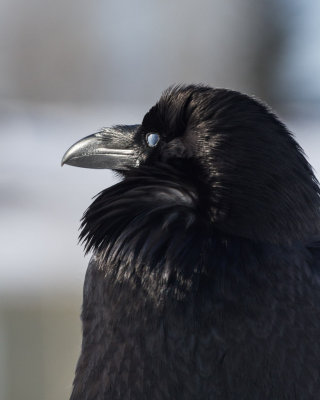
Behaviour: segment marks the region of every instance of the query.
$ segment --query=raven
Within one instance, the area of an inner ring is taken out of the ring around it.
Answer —
[[[83,329],[82,351],[77,365],[71,400],[292,400],[320,399],[320,194],[319,185],[302,150],[286,127],[265,104],[254,98],[235,91],[198,85],[181,85],[168,88],[144,117],[140,125],[108,127],[77,142],[64,155],[62,163],[81,167],[113,169],[123,177],[122,181],[100,193],[83,216],[80,236],[87,252],[94,251],[85,277],[82,315]]]

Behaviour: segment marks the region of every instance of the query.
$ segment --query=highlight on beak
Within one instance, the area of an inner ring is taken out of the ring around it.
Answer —
[[[130,126],[120,125],[110,128],[105,128],[99,132],[81,139],[69,148],[64,155],[61,162],[62,167],[64,164],[86,168],[92,168],[122,170],[126,170],[139,165],[139,156],[137,148],[135,144],[136,135],[140,125],[132,125]]]

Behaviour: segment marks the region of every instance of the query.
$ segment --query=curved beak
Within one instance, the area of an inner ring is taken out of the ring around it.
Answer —
[[[88,168],[92,168],[122,170],[126,170],[139,165],[139,156],[138,147],[136,144],[136,135],[140,125],[134,125],[128,126],[120,125],[110,128],[105,128],[101,131],[92,135],[86,137],[78,141],[67,150],[62,159],[61,165],[66,164],[79,167]]]

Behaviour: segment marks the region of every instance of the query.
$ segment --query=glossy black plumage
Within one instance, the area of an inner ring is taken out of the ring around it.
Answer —
[[[135,134],[134,147],[139,161],[135,167],[120,171],[124,177],[123,181],[99,194],[83,216],[81,237],[88,251],[94,251],[85,280],[82,318],[83,322],[83,345],[76,372],[71,400],[142,400],[146,399],[249,400],[320,399],[320,216],[318,183],[302,151],[286,128],[266,106],[252,98],[234,91],[197,86],[180,86],[167,90],[156,105],[147,113]],[[155,148],[147,148],[146,135],[151,132],[159,133],[160,141]]]

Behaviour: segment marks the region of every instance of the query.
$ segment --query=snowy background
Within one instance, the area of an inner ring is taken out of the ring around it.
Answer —
[[[218,87],[227,87],[255,95],[267,101],[286,123],[304,149],[310,162],[320,177],[320,112],[320,3],[315,0],[286,0],[282,2],[257,0],[229,1],[215,0],[150,2],[146,0],[132,1],[100,0],[89,2],[70,0],[44,1],[0,0],[0,322],[0,400],[46,400],[67,399],[70,392],[75,365],[80,349],[80,312],[82,284],[88,260],[77,242],[79,219],[94,195],[116,180],[109,171],[79,169],[60,165],[61,158],[66,149],[77,140],[105,126],[120,123],[140,123],[144,114],[169,84],[183,82],[201,82]]]

